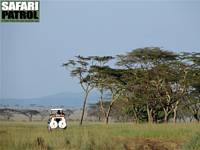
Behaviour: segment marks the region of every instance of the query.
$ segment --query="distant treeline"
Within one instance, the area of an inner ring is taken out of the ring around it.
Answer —
[[[37,117],[37,120],[44,121],[42,120],[47,119],[49,118],[49,114],[50,114],[49,110],[44,108],[42,109],[28,109],[12,108],[7,107],[3,108],[0,108],[0,121],[1,119],[4,120],[18,120],[16,119],[20,120],[20,118],[18,118],[14,115],[22,115],[28,118],[29,121],[32,121],[34,117],[38,116],[39,116],[39,118]],[[65,116],[68,120],[71,114],[73,114],[74,110],[68,109],[64,109]]]
[[[105,119],[107,124],[109,120],[110,114],[115,112],[115,117],[123,118],[125,116],[136,122],[167,122],[172,119],[175,123],[178,117],[184,120],[184,119],[189,118],[194,119],[199,122],[200,118],[199,109],[200,111],[200,53],[191,52],[187,53],[182,52],[180,53],[171,52],[158,47],[146,47],[136,49],[123,55],[111,56],[89,56],[85,57],[81,56],[77,56],[62,65],[71,71],[71,76],[76,77],[79,79],[81,87],[85,93],[83,104],[83,110],[80,124],[82,124],[86,103],[88,96],[92,90],[98,91],[100,94],[99,100],[97,103],[90,106],[91,111],[98,116]],[[114,61],[116,65],[112,65]]]

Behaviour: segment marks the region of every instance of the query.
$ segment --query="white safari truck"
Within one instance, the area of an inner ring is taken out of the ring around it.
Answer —
[[[65,118],[65,113],[64,115],[63,109],[59,108],[54,108],[56,109],[51,109],[49,118],[48,123],[48,129],[51,131],[53,129],[59,128],[64,129],[67,127],[67,122]]]

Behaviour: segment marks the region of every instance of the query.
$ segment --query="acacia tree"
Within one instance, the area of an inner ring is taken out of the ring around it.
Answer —
[[[30,120],[31,122],[34,115],[38,115],[41,113],[37,110],[25,109],[23,110],[16,110],[17,112],[22,114],[28,117],[29,118],[29,122]]]
[[[154,78],[151,81],[151,85],[152,83],[153,88],[155,88],[155,97],[157,100],[159,106],[160,106],[164,113],[164,122],[166,122],[168,121],[168,117],[171,112],[172,111],[171,106],[173,100],[171,94],[171,85],[170,85],[168,80],[170,75],[169,74],[168,70],[169,68],[167,66],[163,65],[159,65],[153,68],[151,73]]]
[[[122,74],[122,70],[118,69],[114,69],[107,66],[102,66],[104,67],[98,66],[93,66],[92,69],[91,69],[94,74],[94,77],[95,87],[99,89],[101,94],[100,99],[100,107],[103,114],[105,118],[105,123],[108,124],[111,111],[115,102],[119,99],[123,91],[123,88],[120,83],[119,80]],[[105,104],[104,100],[105,98],[103,97],[104,91],[108,94],[110,95],[110,101],[106,101],[107,107],[103,104]]]
[[[65,67],[70,71],[72,77],[76,77],[79,81],[81,87],[84,92],[84,97],[82,109],[82,112],[80,120],[80,125],[82,125],[85,112],[87,99],[88,99],[89,94],[94,87],[92,81],[93,83],[91,76],[92,78],[92,76],[89,70],[90,70],[91,62],[91,58],[89,57],[85,57],[78,55],[80,56],[76,56],[73,60],[69,60],[65,63],[62,65]]]
[[[166,74],[164,73],[167,69],[163,69],[163,66],[177,60],[176,59],[177,55],[171,52],[165,51],[160,48],[156,47],[148,47],[144,48],[141,48],[134,50],[126,55],[119,55],[118,58],[119,60],[117,64],[124,67],[128,69],[132,69],[135,78],[134,80],[140,83],[139,88],[142,88],[134,95],[141,98],[145,104],[149,122],[152,122],[156,120],[157,110],[159,106],[160,108],[160,104],[165,104],[166,107],[166,103],[163,103],[163,99],[161,95],[158,95],[158,94],[160,90],[160,94],[163,94],[158,87],[165,82],[167,83],[169,82],[165,80],[166,78]],[[142,71],[135,73],[135,72],[136,69],[140,69]],[[167,95],[164,99],[165,102],[167,98]],[[165,93],[167,93],[167,91],[165,88]],[[164,88],[162,88],[163,92]]]
[[[4,108],[0,109],[0,114],[2,117],[3,115],[5,119],[10,120],[11,117],[13,117],[13,114],[16,112],[14,111],[16,110],[7,108]]]
[[[101,72],[99,69],[107,66],[105,65],[111,60],[115,58],[111,56],[91,56],[89,57],[93,60],[93,64],[90,69],[90,72],[93,72],[93,80],[95,84],[95,88],[99,91],[100,95],[99,102],[99,109],[104,115],[106,118],[105,108],[103,100],[104,92],[106,91],[106,87],[105,84],[107,80],[107,74],[106,76],[105,72]],[[101,116],[100,113],[99,116]]]
[[[10,117],[12,117],[14,113],[15,115],[15,113],[24,115],[29,118],[29,121],[32,121],[32,117],[35,115],[39,115],[41,113],[37,110],[27,109],[20,109],[22,110],[17,109],[3,108],[5,109],[0,109],[0,113],[4,114],[8,114],[8,118],[7,118],[9,121]]]

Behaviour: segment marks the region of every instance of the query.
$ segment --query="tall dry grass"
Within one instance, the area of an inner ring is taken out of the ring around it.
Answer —
[[[77,123],[70,123],[68,128],[65,130],[61,129],[57,129],[50,132],[47,130],[47,126],[46,122],[8,122],[0,121],[0,149],[3,150],[62,150],[118,150],[131,148],[133,149],[138,147],[136,138],[139,138],[140,140],[147,139],[154,142],[157,140],[162,141],[173,141],[175,143],[180,143],[180,147],[185,149],[190,148],[189,143],[193,138],[200,130],[200,124],[142,124],[120,123],[114,123],[107,125],[100,123],[85,123],[82,127]],[[162,143],[160,141],[160,146]]]

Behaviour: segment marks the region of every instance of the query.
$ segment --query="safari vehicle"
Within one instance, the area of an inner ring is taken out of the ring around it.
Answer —
[[[65,114],[63,113],[63,109],[59,108],[54,108],[56,109],[51,109],[49,118],[48,123],[48,128],[49,130],[58,128],[65,129],[67,126],[67,122],[65,118]]]

